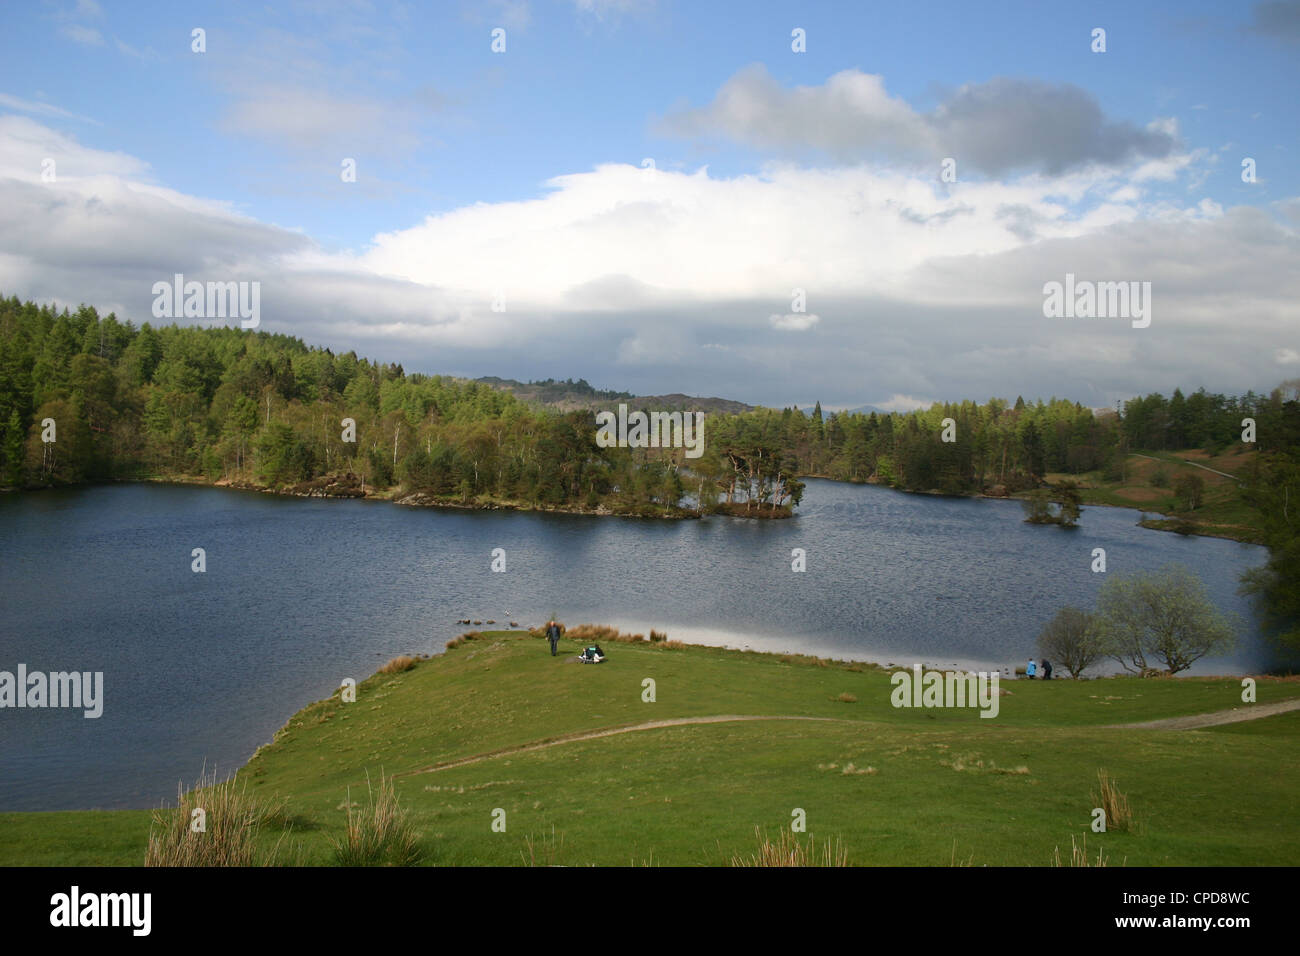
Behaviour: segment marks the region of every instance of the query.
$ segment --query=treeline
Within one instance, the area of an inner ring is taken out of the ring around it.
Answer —
[[[1079,474],[1101,470],[1107,480],[1122,481],[1129,451],[1199,447],[1216,453],[1241,440],[1243,417],[1256,420],[1256,448],[1264,453],[1300,447],[1300,420],[1279,389],[1269,396],[1230,397],[1198,391],[1188,398],[1178,389],[1169,400],[1157,393],[1125,402],[1122,411],[1095,410],[1063,399],[1031,403],[993,399],[982,405],[971,402],[937,404],[928,409],[905,413],[823,413],[819,403],[809,417],[795,409],[763,410],[737,415],[732,430],[749,436],[788,458],[788,467],[796,473],[849,481],[873,481],[904,489],[953,493],[1016,492],[1039,487],[1049,473]],[[945,442],[945,419],[951,440]]]
[[[1284,404],[1287,414],[1282,428],[1290,437],[1289,444],[1273,444],[1263,450],[1247,472],[1244,498],[1263,515],[1264,542],[1269,549],[1269,559],[1262,567],[1248,571],[1243,579],[1243,590],[1256,598],[1267,629],[1291,647],[1300,649],[1300,410],[1300,383],[1289,383],[1293,389],[1291,399]]]
[[[225,327],[136,326],[84,306],[74,312],[0,298],[0,486],[31,487],[120,478],[187,476],[280,488],[331,475],[354,475],[365,487],[380,490],[395,486],[441,499],[488,499],[536,506],[653,514],[679,511],[684,497],[681,450],[598,449],[591,413],[560,414],[534,408],[489,385],[405,372],[402,367],[307,346],[297,338]]]
[[[1300,446],[1300,425],[1280,393],[1234,397],[1198,392],[1136,398],[1114,412],[1057,399],[950,403],[908,413],[807,415],[795,409],[707,415],[704,456],[687,460],[680,449],[599,449],[591,411],[562,414],[533,407],[487,384],[419,374],[306,345],[296,338],[228,327],[135,326],[89,307],[65,311],[0,298],[0,482],[16,487],[152,475],[197,476],[284,486],[331,474],[354,473],[371,487],[398,486],[436,496],[486,496],[550,505],[677,507],[685,499],[702,506],[780,509],[799,502],[803,475],[876,482],[913,491],[1013,493],[1039,487],[1048,473],[1077,474],[1101,470],[1109,480],[1122,480],[1129,450],[1201,447],[1216,452],[1240,440],[1243,417],[1256,420],[1257,445],[1263,455],[1294,453]],[[45,420],[55,422],[57,442],[43,441]],[[354,420],[353,435],[344,435],[343,419]]]

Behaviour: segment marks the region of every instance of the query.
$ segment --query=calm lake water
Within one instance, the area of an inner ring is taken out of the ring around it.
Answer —
[[[646,632],[651,625],[683,640],[903,664],[1008,668],[1031,655],[1040,628],[1065,603],[1090,608],[1105,575],[1090,572],[1092,548],[1106,548],[1109,575],[1148,570],[1178,560],[1200,575],[1220,609],[1243,615],[1251,632],[1231,657],[1202,661],[1192,673],[1255,672],[1273,664],[1236,582],[1242,570],[1265,561],[1263,548],[1140,529],[1135,510],[1087,508],[1077,531],[1025,525],[1019,502],[931,497],[811,480],[797,519],[782,522],[719,518],[673,522],[616,518],[404,508],[381,502],[297,499],[210,488],[131,484],[0,497],[0,671],[103,671],[105,703],[99,720],[72,710],[0,709],[0,810],[149,807],[174,799],[178,782],[193,783],[205,763],[223,775],[239,766],[303,705],[331,694],[345,676],[361,680],[397,653],[439,653],[465,618],[535,624],[554,614],[570,625],[590,621]],[[791,549],[807,550],[807,572],[791,573]],[[207,573],[191,572],[191,550],[205,548]],[[490,571],[493,548],[506,550],[506,573]]]

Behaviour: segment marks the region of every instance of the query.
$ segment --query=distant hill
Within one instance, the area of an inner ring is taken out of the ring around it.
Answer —
[[[891,414],[887,410],[873,405],[864,405],[843,410],[842,414],[857,414],[868,415],[874,412],[878,415],[882,415]],[[811,416],[815,409],[816,401],[806,406],[800,406],[800,410],[807,416]],[[829,418],[832,413],[829,409],[823,408],[823,419]]]
[[[565,411],[603,408],[613,403],[624,402],[632,406],[652,409],[712,412],[734,414],[752,410],[754,406],[740,402],[714,397],[695,397],[679,393],[651,396],[635,396],[628,392],[596,389],[583,379],[558,381],[553,379],[524,383],[495,376],[486,376],[474,380],[500,390],[508,391],[521,400]]]
[[[872,405],[868,404],[844,410],[846,414],[857,414],[868,415],[873,412],[879,415],[883,415],[892,414],[888,410]]]

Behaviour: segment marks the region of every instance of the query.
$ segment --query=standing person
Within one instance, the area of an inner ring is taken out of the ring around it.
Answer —
[[[552,656],[557,656],[557,647],[561,632],[560,627],[556,621],[552,619],[548,623],[546,631],[550,646]]]
[[[1033,659],[1029,659],[1026,666],[1026,675],[1028,679],[1034,679],[1036,671],[1036,664]]]
[[[1042,673],[1042,679],[1046,680],[1050,680],[1052,676],[1052,665],[1047,659],[1043,659],[1040,665],[1040,669]]]

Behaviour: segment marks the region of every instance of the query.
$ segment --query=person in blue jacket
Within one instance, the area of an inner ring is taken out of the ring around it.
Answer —
[[[1036,663],[1033,659],[1029,659],[1026,668],[1026,675],[1028,679],[1034,679],[1036,672]]]

